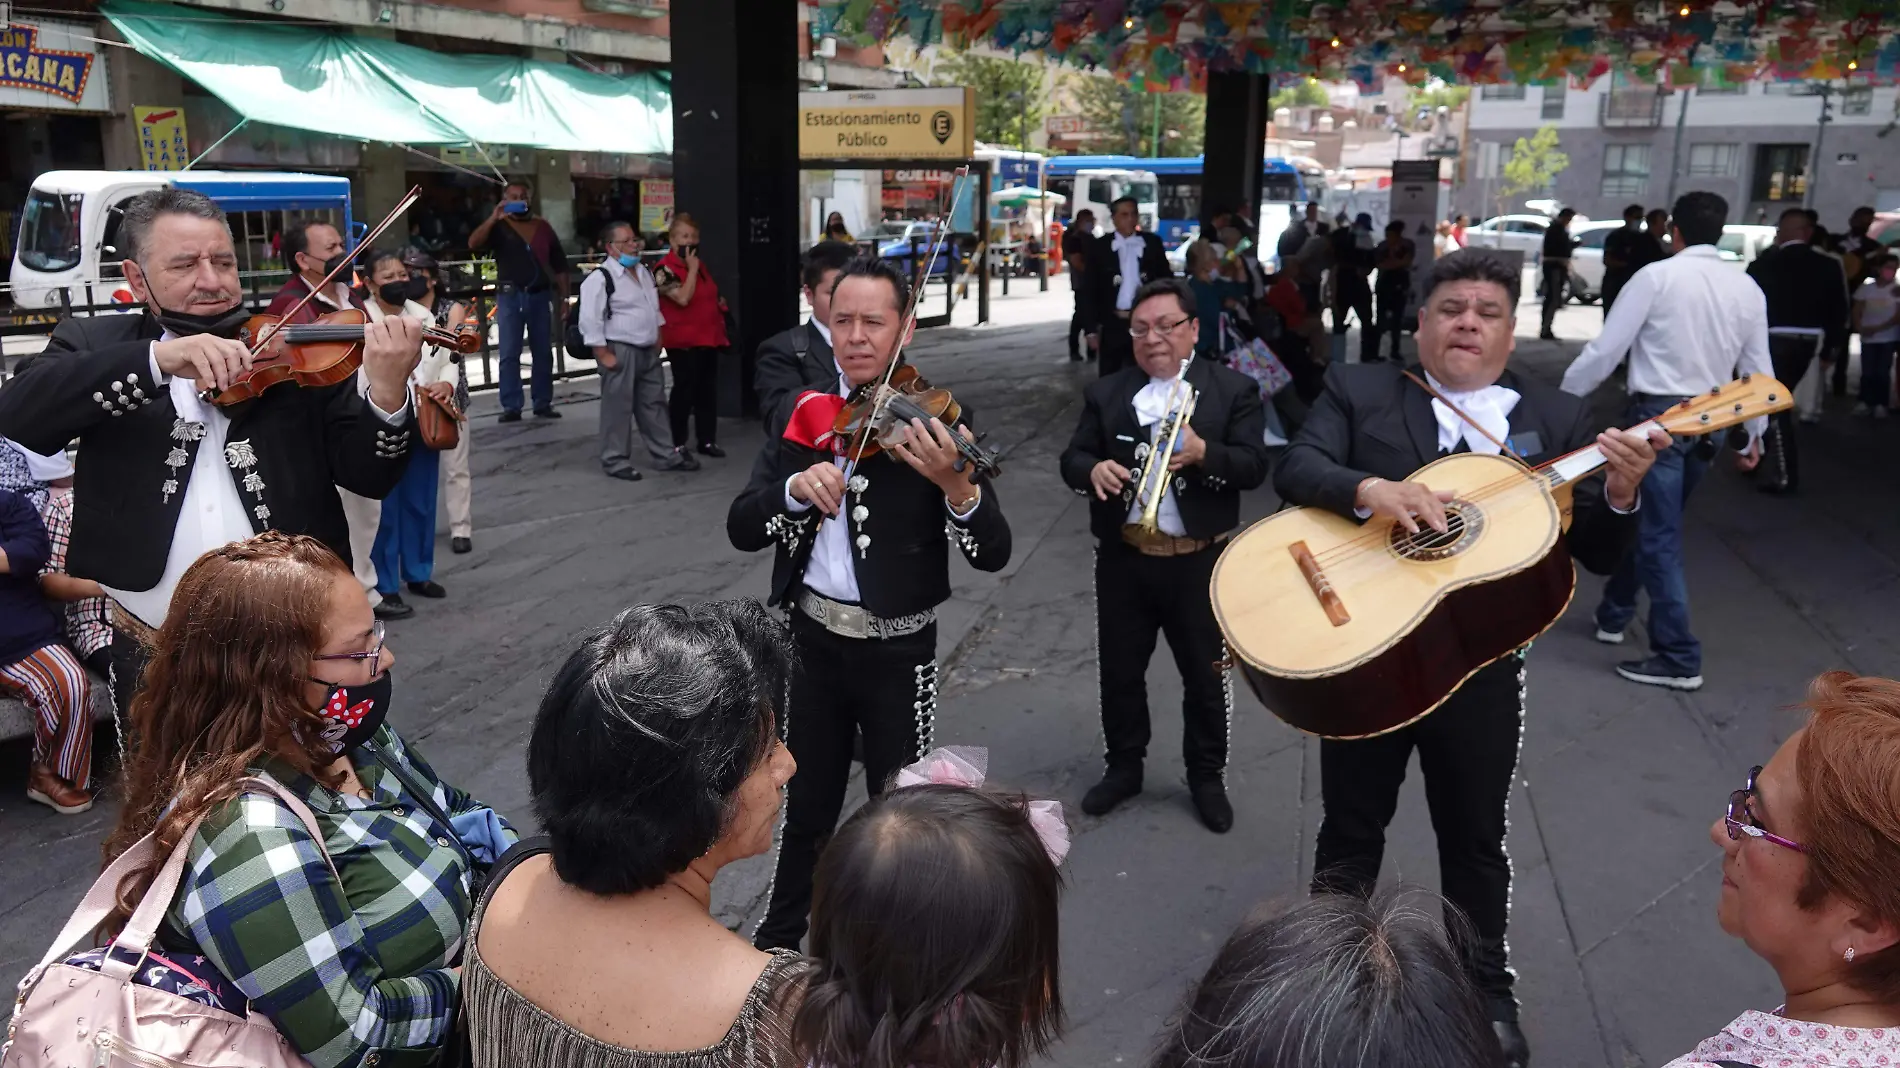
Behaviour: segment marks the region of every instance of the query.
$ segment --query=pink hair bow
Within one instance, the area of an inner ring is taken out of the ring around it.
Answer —
[[[967,746],[945,746],[933,750],[922,759],[900,770],[893,779],[894,788],[928,785],[943,785],[970,788],[982,787],[986,777],[988,760],[986,748]],[[1029,800],[1025,806],[1029,822],[1054,864],[1061,865],[1070,848],[1070,837],[1060,802],[1049,800]]]

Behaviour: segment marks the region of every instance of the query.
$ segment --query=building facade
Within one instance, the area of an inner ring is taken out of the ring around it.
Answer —
[[[1524,210],[1526,200],[1549,197],[1591,218],[1616,218],[1627,204],[1666,205],[1670,196],[1693,190],[1714,191],[1730,201],[1732,222],[1773,222],[1786,207],[1813,207],[1828,228],[1842,229],[1851,210],[1862,205],[1900,212],[1900,88],[1810,83],[1759,83],[1669,91],[1605,78],[1587,90],[1532,86],[1492,86],[1473,89],[1469,107],[1469,145],[1454,207],[1476,218]],[[1529,138],[1542,126],[1554,126],[1569,164],[1547,190],[1527,191],[1500,202],[1478,166],[1485,142],[1497,142],[1500,170],[1519,138]]]

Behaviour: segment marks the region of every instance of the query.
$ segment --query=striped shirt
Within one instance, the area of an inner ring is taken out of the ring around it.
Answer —
[[[472,902],[472,875],[455,827],[439,824],[369,752],[375,747],[430,789],[437,806],[460,824],[463,813],[492,816],[481,803],[446,783],[386,725],[352,757],[369,799],[339,793],[281,767],[258,768],[307,802],[326,834],[321,849],[293,812],[273,796],[249,792],[211,814],[192,841],[183,883],[167,917],[167,945],[175,940],[208,958],[315,1068],[426,1063],[447,1038],[458,982],[449,967],[459,961]],[[342,882],[329,870],[326,851]]]

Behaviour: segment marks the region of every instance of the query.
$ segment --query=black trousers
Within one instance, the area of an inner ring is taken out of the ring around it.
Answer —
[[[111,687],[120,722],[127,730],[132,701],[138,690],[141,675],[150,658],[148,650],[135,639],[121,631],[115,630],[110,647]]]
[[[1066,335],[1066,341],[1069,355],[1072,360],[1081,360],[1084,354],[1083,349],[1085,330],[1081,305],[1081,297],[1079,293],[1075,296],[1075,305]]]
[[[787,744],[799,767],[787,787],[785,815],[767,913],[753,937],[758,948],[798,948],[807,930],[815,861],[838,824],[848,782],[854,742],[861,731],[867,788],[873,797],[880,795],[896,771],[920,758],[930,745],[934,726],[937,682],[935,622],[915,634],[885,640],[841,638],[794,611],[790,627],[800,666],[792,684],[785,732]]]
[[[717,384],[720,350],[713,348],[668,349],[667,356],[673,372],[673,386],[669,401],[670,424],[674,443],[682,449],[689,447],[688,424],[690,416],[698,432],[697,445],[717,444]]]
[[[1762,482],[1774,488],[1788,490],[1798,489],[1799,469],[1795,410],[1791,408],[1770,416],[1764,447],[1765,451],[1760,468]],[[1814,362],[1822,342],[1819,337],[1773,335],[1769,336],[1769,351],[1774,375],[1793,392]]]
[[[1412,751],[1418,750],[1431,820],[1437,838],[1441,889],[1449,904],[1469,922],[1459,945],[1466,970],[1490,1003],[1494,1019],[1515,1021],[1518,1013],[1505,949],[1511,869],[1505,848],[1508,796],[1517,764],[1523,720],[1521,654],[1506,657],[1473,675],[1440,707],[1412,725],[1370,739],[1321,741],[1323,820],[1318,834],[1313,890],[1368,896],[1376,884],[1389,825]],[[1448,925],[1458,931],[1462,925],[1448,914]]]
[[[1101,543],[1094,559],[1100,700],[1109,769],[1139,770],[1152,734],[1145,676],[1159,634],[1165,635],[1183,682],[1183,755],[1190,782],[1221,777],[1226,766],[1231,703],[1230,679],[1218,663],[1224,659],[1224,643],[1211,606],[1209,583],[1220,546],[1176,557],[1147,556],[1119,541]]]
[[[1542,333],[1550,333],[1553,329],[1555,316],[1567,301],[1566,289],[1569,279],[1569,261],[1557,261],[1544,263],[1540,287],[1542,298]]]
[[[1128,321],[1111,311],[1103,317],[1100,330],[1098,369],[1100,376],[1110,375],[1133,362],[1133,343],[1128,331]]]
[[[1335,281],[1332,334],[1342,335],[1348,332],[1347,315],[1348,309],[1357,315],[1362,333],[1361,355],[1376,351],[1377,329],[1373,315],[1373,293],[1363,277],[1342,275]]]
[[[1377,357],[1382,340],[1389,338],[1391,342],[1391,360],[1399,361],[1402,338],[1405,326],[1404,314],[1410,291],[1404,286],[1380,287],[1377,291],[1377,321],[1376,330],[1368,332],[1371,337],[1370,346],[1362,346],[1362,359],[1367,355]]]

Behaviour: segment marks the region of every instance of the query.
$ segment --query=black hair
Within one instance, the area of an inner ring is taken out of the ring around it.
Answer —
[[[1627,220],[1632,216],[1642,217],[1644,214],[1644,209],[1642,205],[1638,204],[1631,204],[1626,206],[1622,213],[1622,217]]]
[[[1482,998],[1466,974],[1432,903],[1434,894],[1384,893],[1370,902],[1357,896],[1320,895],[1276,914],[1255,914],[1230,937],[1166,1029],[1151,1068],[1215,1068],[1239,1064],[1252,1068],[1500,1068],[1505,1062]]]
[[[1187,280],[1173,277],[1155,279],[1144,284],[1137,290],[1130,305],[1131,311],[1152,297],[1167,295],[1175,296],[1184,314],[1198,315],[1198,302]]]
[[[906,309],[909,297],[909,285],[903,271],[882,257],[863,253],[852,258],[839,269],[839,273],[832,286],[831,293],[835,296],[838,286],[848,278],[857,277],[878,279],[888,282],[893,289],[897,308],[900,313]],[[928,254],[927,248],[923,251]]]
[[[1693,191],[1680,196],[1671,210],[1672,225],[1682,234],[1684,245],[1716,244],[1720,241],[1728,216],[1729,204],[1720,195],[1704,191]]]
[[[295,255],[302,253],[307,253],[309,248],[308,230],[316,226],[325,226],[336,229],[335,224],[325,219],[312,217],[299,217],[288,222],[285,226],[282,239],[282,248],[283,260],[287,268],[296,272]]]
[[[1456,282],[1469,281],[1493,282],[1505,288],[1508,295],[1508,308],[1514,311],[1521,296],[1522,275],[1511,262],[1487,249],[1467,248],[1454,251],[1436,260],[1431,267],[1424,290],[1427,301],[1440,286]]]
[[[1123,196],[1117,198],[1110,202],[1109,208],[1111,216],[1118,210],[1120,205],[1126,203],[1130,205],[1139,213],[1139,202],[1132,196]]]
[[[1401,220],[1394,219],[1388,222],[1385,228],[1385,233],[1403,232],[1406,228],[1406,224]]]
[[[822,282],[825,273],[834,270],[841,270],[859,254],[855,245],[843,241],[823,240],[814,245],[805,253],[801,267],[801,281],[806,288],[815,291]]]
[[[1568,217],[1573,217],[1577,214],[1574,208],[1566,207],[1559,211],[1557,218],[1561,219]]]
[[[374,288],[369,281],[381,262],[393,260],[404,267],[406,273],[407,265],[398,251],[387,249],[375,249],[368,252],[361,264],[363,287],[369,293],[374,294]]]
[[[606,223],[600,228],[596,240],[599,247],[604,250],[611,241],[615,233],[623,228],[628,230],[635,239],[639,239],[640,235],[630,222],[623,220],[614,220]]]
[[[1790,207],[1783,210],[1777,218],[1777,223],[1785,223],[1791,218],[1796,218],[1812,226],[1814,221],[1809,212],[1801,207]]]
[[[691,606],[638,604],[589,634],[559,668],[537,710],[529,742],[527,766],[534,813],[550,837],[554,870],[563,882],[593,894],[625,894],[656,887],[709,850],[726,830],[736,790],[770,754],[793,661],[786,630],[754,600],[727,600]]]
[[[142,262],[151,230],[159,217],[165,215],[185,215],[217,222],[230,232],[226,214],[216,202],[199,192],[172,187],[165,187],[141,193],[128,199],[121,209],[121,221],[117,239],[119,258]]]
[[[820,962],[791,1027],[798,1063],[840,1068],[904,1068],[911,1065],[1021,1067],[1046,1052],[1063,1025],[1059,975],[1059,873],[1030,823],[1024,798],[956,786],[922,785],[889,791],[861,807],[832,837],[815,869],[809,949]]]
[[[533,189],[532,185],[528,180],[518,178],[507,180],[501,191],[505,193],[507,189],[516,187],[520,188],[531,198],[533,194]]]
[[[1864,260],[1862,266],[1862,273],[1870,277],[1880,269],[1890,263],[1900,262],[1900,256],[1886,250],[1869,254]]]
[[[1076,212],[1073,218],[1078,220],[1084,217],[1094,220],[1094,214],[1092,209],[1085,207]]]

